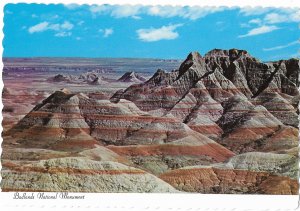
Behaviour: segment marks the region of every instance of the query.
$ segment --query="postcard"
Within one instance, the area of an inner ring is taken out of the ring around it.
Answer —
[[[91,199],[103,202],[94,208],[125,209],[201,209],[201,205],[185,204],[183,208],[175,202],[182,197],[184,203],[191,201],[205,201],[211,203],[211,208],[228,208],[228,204],[215,204],[213,197],[246,200],[255,196],[260,203],[248,206],[267,206],[270,201],[288,203],[296,209],[299,191],[299,147],[299,77],[300,69],[299,36],[300,8],[292,4],[288,7],[264,6],[257,7],[213,5],[126,4],[75,2],[66,4],[62,1],[54,4],[39,4],[32,2],[6,3],[3,7],[3,56],[2,123],[1,192],[16,205],[21,203],[19,208],[36,203],[43,206],[68,204],[81,207],[90,206]],[[157,199],[160,203],[140,207],[139,197],[153,202]],[[230,208],[239,208],[232,203]],[[121,198],[118,204],[113,206]]]

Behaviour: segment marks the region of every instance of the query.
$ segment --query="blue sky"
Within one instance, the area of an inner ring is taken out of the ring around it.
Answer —
[[[210,50],[216,48],[226,49],[235,48],[248,50],[254,56],[264,61],[283,59],[294,57],[299,57],[299,42],[300,32],[299,28],[300,18],[300,9],[260,8],[192,7],[153,6],[105,5],[72,5],[52,4],[48,5],[38,4],[7,4],[4,9],[4,57],[112,57],[184,59],[190,51],[199,51],[202,56]]]

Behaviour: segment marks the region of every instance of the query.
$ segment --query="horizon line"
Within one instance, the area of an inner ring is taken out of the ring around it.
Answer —
[[[136,59],[143,60],[141,59],[150,60],[170,60],[183,61],[187,58],[163,58],[145,57],[96,57],[78,56],[36,56],[30,56],[26,57],[22,56],[2,56],[2,62],[4,58],[5,59],[50,59],[48,58],[57,59],[130,59]],[[260,59],[260,58],[253,56],[252,57],[257,59],[261,61],[263,63],[274,62],[284,60],[296,59],[300,59],[300,57],[292,57],[285,59],[284,58],[275,60],[271,60],[265,61]],[[206,54],[203,55],[203,56],[200,54],[203,58]]]
[[[83,59],[144,59],[161,60],[183,60],[186,58],[167,58],[143,57],[97,57],[79,56],[2,56],[2,59],[23,59],[21,58],[28,59],[46,58],[66,58]]]

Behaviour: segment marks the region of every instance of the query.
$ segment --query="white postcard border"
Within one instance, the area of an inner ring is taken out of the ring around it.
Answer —
[[[84,195],[84,199],[13,199],[15,192],[0,192],[0,206],[1,210],[13,210],[17,209],[28,210],[50,210],[57,209],[72,210],[80,208],[91,210],[168,210],[188,211],[193,210],[294,210],[299,208],[299,196],[295,195],[291,196],[285,195],[236,195],[214,194],[168,194],[164,193],[160,194],[144,194],[130,193],[126,194],[116,193],[70,193],[70,195],[80,196]],[[239,7],[254,6],[267,7],[300,7],[300,0],[271,0],[267,1],[257,0],[245,0],[241,1],[225,0],[189,0],[185,1],[175,0],[148,0],[146,3],[145,0],[65,0],[10,0],[0,1],[1,8],[0,17],[0,28],[3,28],[3,9],[5,4],[10,3],[55,3],[100,4],[130,4],[153,5],[188,5],[192,6],[196,5],[205,6],[216,6]],[[0,73],[0,83],[1,91],[3,88],[2,75]],[[2,29],[0,35],[0,39],[3,40],[4,36]],[[38,193],[30,193],[26,192],[27,195],[34,194],[36,197]],[[1,44],[1,52],[3,55],[3,47]],[[3,105],[1,102],[0,109],[3,110]],[[2,59],[0,66],[3,69]],[[0,99],[2,103],[2,97],[0,94]],[[2,122],[2,113],[0,118]],[[3,131],[1,126],[0,132]],[[0,154],[2,150],[0,147]]]

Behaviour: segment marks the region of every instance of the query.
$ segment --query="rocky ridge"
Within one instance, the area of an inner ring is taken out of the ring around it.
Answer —
[[[118,79],[119,82],[127,82],[132,83],[130,82],[137,83],[145,82],[147,79],[140,75],[132,71],[131,72],[127,72]]]
[[[297,176],[298,170],[298,127],[299,75],[299,60],[295,59],[264,63],[253,57],[247,51],[234,49],[226,50],[214,49],[203,57],[197,52],[190,53],[179,69],[171,72],[159,70],[147,81],[139,82],[115,93],[110,99],[102,93],[98,96],[91,94],[72,93],[66,89],[55,92],[37,105],[14,127],[4,134],[4,152],[2,189],[6,191],[37,190],[50,191],[143,192],[174,192],[178,191],[208,193],[226,193],[297,194],[298,190]],[[92,76],[82,76],[82,80],[94,81]],[[82,185],[81,180],[89,180],[89,183]],[[131,73],[126,75],[132,78],[138,78]],[[37,181],[33,187],[31,181]],[[20,181],[16,187],[15,180]]]
[[[131,86],[125,90],[118,92],[111,98],[111,102],[116,102],[120,99],[125,99],[134,102],[141,110],[161,116],[172,115],[195,130],[217,141],[235,152],[260,151],[276,151],[283,146],[265,149],[260,146],[267,142],[278,143],[282,134],[285,138],[289,137],[287,149],[297,145],[296,129],[298,122],[297,101],[292,99],[299,99],[299,92],[297,88],[300,84],[297,76],[299,72],[299,60],[293,59],[276,62],[263,63],[251,56],[247,51],[234,49],[226,50],[214,49],[203,57],[197,52],[190,53],[178,70],[170,72],[159,70],[145,83]],[[239,141],[242,137],[248,137],[243,141]]]
[[[101,85],[106,84],[108,83],[105,78],[98,73],[96,72],[87,72],[78,76],[72,75],[70,75],[58,74],[52,77],[48,78],[48,81],[53,82],[60,83],[58,82],[69,83],[73,83],[75,84],[80,83],[80,84],[84,83],[92,85]]]

